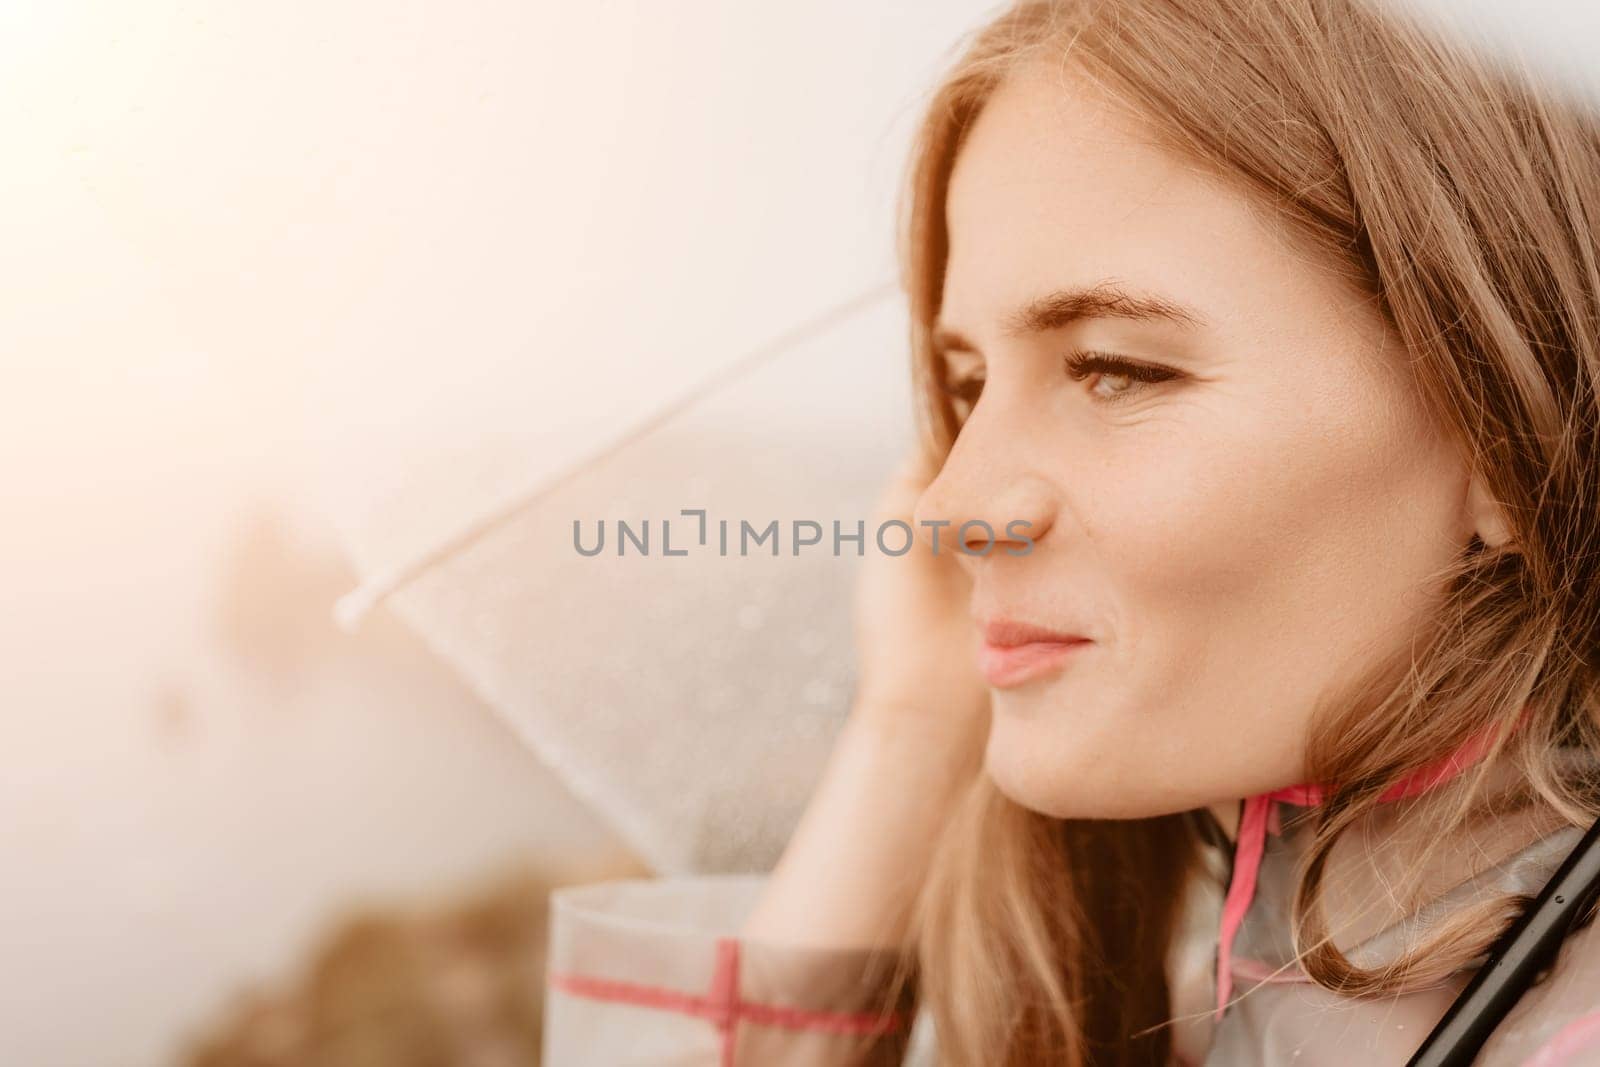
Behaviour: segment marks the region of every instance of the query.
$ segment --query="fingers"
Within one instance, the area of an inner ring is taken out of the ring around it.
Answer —
[[[925,443],[914,446],[903,459],[901,465],[901,476],[908,482],[914,485],[919,493],[928,486],[937,475],[942,466],[943,458]]]
[[[916,447],[903,457],[895,469],[879,501],[880,519],[900,519],[909,523],[918,500],[940,470],[941,460],[928,449]]]

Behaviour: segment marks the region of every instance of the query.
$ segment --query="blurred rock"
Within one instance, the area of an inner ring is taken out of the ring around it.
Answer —
[[[207,1034],[195,1042],[182,1061],[185,1067],[525,1067],[539,1063],[549,892],[560,885],[649,874],[642,864],[625,854],[598,855],[586,866],[556,873],[517,869],[455,899],[419,908],[377,908],[347,918],[322,940],[291,988],[244,992]]]

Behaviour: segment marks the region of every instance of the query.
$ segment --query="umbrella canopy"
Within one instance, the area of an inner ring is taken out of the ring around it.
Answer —
[[[371,580],[341,604],[347,623],[385,598],[579,794],[612,822],[644,860],[662,872],[764,869],[776,860],[815,783],[853,690],[851,589],[861,552],[875,550],[871,510],[878,491],[912,437],[903,305],[880,294],[754,360],[738,376],[548,484],[532,487],[416,555],[413,530],[436,527],[439,500],[491,497],[484,489],[518,468],[517,458],[486,447],[477,456],[410,470],[411,479],[368,501],[350,547]]]
[[[364,580],[338,607],[348,626],[379,602],[401,614],[646,861],[662,872],[765,869],[776,859],[816,779],[850,697],[853,545],[837,558],[826,543],[791,554],[792,521],[863,522],[883,480],[910,442],[905,312],[893,283],[895,210],[912,129],[938,70],[991,5],[962,0],[886,6],[831,2],[775,9],[706,0],[667,7],[641,2],[518,12],[518,22],[554,22],[511,49],[535,47],[538,61],[508,67],[495,85],[440,79],[432,89],[442,130],[473,132],[440,183],[438,206],[415,221],[430,247],[389,263],[359,300],[384,309],[365,334],[328,337],[336,352],[313,381],[309,425],[326,464],[323,500]],[[780,525],[782,553],[714,554],[722,521]],[[650,529],[650,554],[615,555],[618,519]],[[587,558],[573,548],[574,519],[589,540],[605,520],[606,552]],[[695,522],[681,510],[705,509],[711,544],[689,545]],[[673,553],[664,556],[661,523],[670,521]]]

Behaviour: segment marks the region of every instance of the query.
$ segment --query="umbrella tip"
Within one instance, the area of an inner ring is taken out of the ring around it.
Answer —
[[[383,596],[381,586],[368,583],[360,586],[340,597],[335,603],[332,610],[333,617],[338,626],[347,633],[355,633],[360,627],[365,618]]]

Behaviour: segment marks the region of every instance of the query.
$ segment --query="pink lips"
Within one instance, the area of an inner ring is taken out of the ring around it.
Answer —
[[[997,688],[1010,688],[1055,672],[1077,651],[1093,643],[1090,639],[1077,635],[1052,631],[1025,623],[998,619],[989,622],[982,627],[983,642],[979,650],[978,666],[990,686]]]

